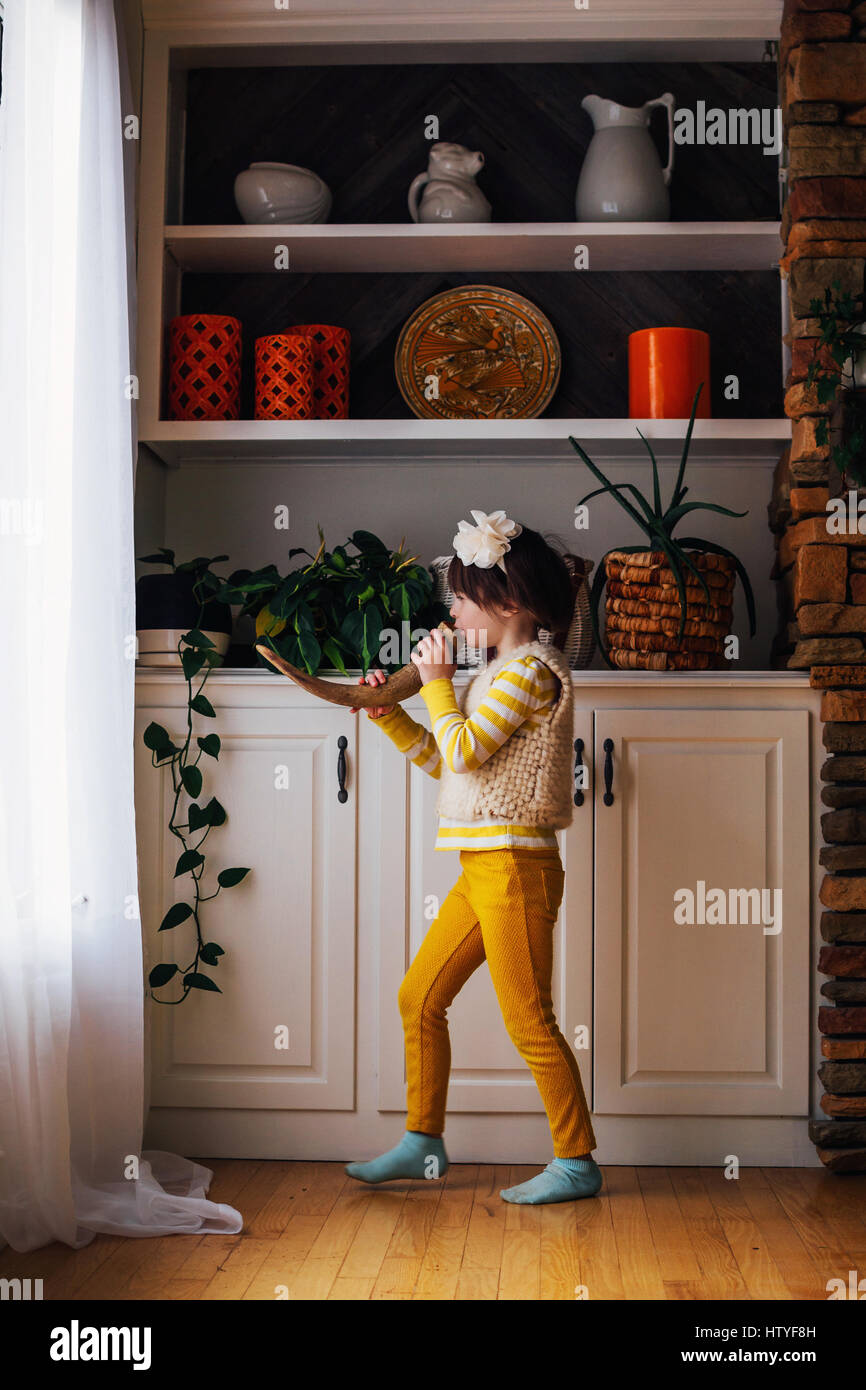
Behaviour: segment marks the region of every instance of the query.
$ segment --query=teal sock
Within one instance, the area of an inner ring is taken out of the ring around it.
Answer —
[[[554,1158],[541,1173],[523,1183],[508,1189],[500,1190],[500,1196],[505,1200],[513,1203],[534,1205],[573,1200],[583,1197],[596,1195],[602,1186],[602,1173],[592,1157],[580,1159],[566,1159]]]
[[[447,1171],[449,1164],[442,1137],[429,1135],[420,1132],[406,1131],[400,1141],[395,1147],[378,1157],[366,1162],[357,1162],[346,1165],[345,1171],[349,1176],[368,1183],[378,1183],[401,1178],[442,1178]]]
[[[591,1156],[584,1158],[554,1158],[553,1163],[558,1166],[566,1168],[567,1170],[576,1174],[587,1174],[593,1172],[597,1166]]]

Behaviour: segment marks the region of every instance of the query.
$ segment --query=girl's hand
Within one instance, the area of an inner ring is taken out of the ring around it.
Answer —
[[[410,653],[411,660],[418,666],[423,684],[440,677],[452,678],[458,667],[450,659],[454,653],[453,646],[454,638],[453,633],[437,628],[419,642],[418,646]]]
[[[379,669],[368,672],[366,677],[360,677],[356,683],[374,685],[385,683],[386,676],[383,670]],[[367,707],[366,711],[369,718],[376,719],[393,711],[394,705]],[[358,707],[353,707],[352,712],[358,714]]]

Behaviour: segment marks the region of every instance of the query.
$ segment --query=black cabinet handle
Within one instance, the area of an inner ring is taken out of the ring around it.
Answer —
[[[574,741],[575,758],[574,767],[574,793],[573,797],[574,805],[579,807],[583,805],[584,799],[583,791],[579,783],[579,773],[583,768],[583,758],[584,742],[581,738]]]
[[[348,793],[345,788],[345,784],[347,771],[347,764],[345,750],[348,744],[347,738],[341,735],[337,741],[339,750],[337,765],[337,773],[339,786],[338,799],[339,803],[345,803],[348,798]]]
[[[608,738],[604,740],[603,749],[605,754],[604,769],[604,780],[605,790],[603,799],[605,806],[611,806],[615,800],[611,789],[613,780],[613,756],[614,744],[612,739]]]

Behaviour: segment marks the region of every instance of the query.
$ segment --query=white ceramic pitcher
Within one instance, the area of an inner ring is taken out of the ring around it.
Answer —
[[[481,151],[471,151],[458,144],[447,142],[436,142],[429,151],[428,170],[414,177],[408,193],[408,205],[413,222],[427,223],[449,221],[465,223],[491,221],[491,204],[475,183],[475,177],[486,161]]]
[[[629,108],[596,95],[585,96],[580,105],[591,115],[595,129],[582,166],[576,194],[577,221],[662,221],[670,219],[670,199],[668,189],[671,180],[674,154],[673,121],[674,95],[665,92],[661,97],[647,101],[641,107]],[[666,105],[668,112],[668,164],[662,167],[648,129],[652,108]]]

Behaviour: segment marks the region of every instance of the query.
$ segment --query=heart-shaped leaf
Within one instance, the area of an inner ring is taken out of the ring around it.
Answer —
[[[157,563],[174,565],[174,551],[170,549],[160,548],[158,552],[147,556],[137,557],[141,563]]]
[[[217,799],[213,796],[204,808],[202,813],[203,817],[203,824],[208,824],[213,827],[224,824],[227,819],[227,814],[225,809]]]
[[[215,648],[214,642],[198,629],[194,627],[181,637],[181,641],[194,647]]]
[[[199,768],[195,766],[185,766],[181,772],[181,777],[184,788],[191,797],[197,798],[201,791],[202,785],[202,774]]]
[[[217,992],[222,992],[216,984],[205,975],[198,973],[191,973],[184,976],[184,984],[187,989],[194,988],[206,991]]]
[[[192,909],[186,902],[181,902],[173,905],[166,914],[158,930],[163,931],[168,930],[173,928],[188,918],[192,915]]]
[[[178,971],[178,967],[176,964],[162,963],[155,966],[149,973],[149,983],[152,988],[157,988],[168,982]]]
[[[188,680],[192,679],[201,669],[205,662],[205,658],[193,649],[185,649],[181,654],[181,662],[185,678]]]
[[[166,728],[152,721],[145,730],[142,737],[145,746],[154,751],[158,751],[167,746],[173,746]]]
[[[221,887],[229,888],[237,884],[250,872],[249,868],[241,868],[235,867],[220,871],[218,875],[218,881]]]
[[[175,870],[174,876],[175,878],[198,867],[205,862],[203,856],[196,850],[189,849],[183,852],[178,859]]]
[[[204,716],[212,718],[216,717],[214,709],[208,699],[201,694],[197,694],[190,703],[190,709]]]

